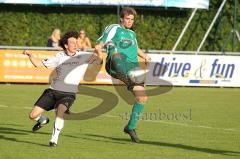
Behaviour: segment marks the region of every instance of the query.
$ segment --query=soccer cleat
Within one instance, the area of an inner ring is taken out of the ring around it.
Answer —
[[[34,132],[40,129],[42,126],[40,122],[38,122],[33,126],[32,131]]]
[[[50,140],[49,145],[51,147],[56,147],[58,145],[54,142],[51,142]]]
[[[130,135],[128,136],[130,136],[132,141],[136,143],[139,143],[140,141],[138,137],[137,136],[135,129],[130,130],[130,129],[127,128],[127,126],[125,126],[124,131],[126,133]]]
[[[41,128],[43,124],[42,124],[39,122],[38,122],[33,126],[32,131],[35,132]],[[48,119],[47,117],[45,125],[46,124],[50,123],[49,122],[49,117]]]

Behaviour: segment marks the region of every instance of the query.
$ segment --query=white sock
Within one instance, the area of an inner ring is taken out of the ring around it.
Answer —
[[[64,119],[57,117],[56,117],[53,130],[51,140],[49,141],[56,143],[57,145],[58,138],[61,131],[64,126]]]
[[[37,116],[39,117],[34,118],[35,121],[38,121],[40,119],[41,115]]]

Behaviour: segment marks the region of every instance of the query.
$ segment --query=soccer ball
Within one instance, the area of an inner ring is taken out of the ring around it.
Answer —
[[[137,84],[144,83],[146,78],[146,74],[147,70],[145,70],[139,67],[136,67],[132,69],[128,72],[128,75],[132,82],[137,83]]]

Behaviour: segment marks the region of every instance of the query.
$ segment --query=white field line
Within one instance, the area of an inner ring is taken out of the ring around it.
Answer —
[[[4,105],[0,105],[0,108],[7,108],[9,106]]]
[[[24,107],[10,106],[4,105],[0,105],[0,108],[5,108],[18,109],[28,109],[28,110],[33,108],[31,107]]]
[[[159,120],[140,120],[145,122],[160,123],[170,125],[182,126],[187,127],[197,128],[210,129],[214,130],[227,131],[236,132],[240,133],[240,130],[238,130],[231,128],[220,128],[207,126],[201,125],[193,125],[182,123],[171,122],[167,121]],[[12,107],[12,106],[10,107],[6,105],[0,105],[0,108],[5,108],[22,109],[32,109],[32,107]],[[120,116],[112,115],[105,114],[101,114],[102,117],[113,118],[120,118]]]
[[[220,128],[207,126],[201,125],[193,125],[182,123],[169,122],[165,121],[155,120],[156,121],[152,120],[144,120],[147,122],[164,123],[162,124],[174,125],[188,127],[198,128],[209,129],[216,130],[225,131],[229,131],[236,132],[240,133],[240,130],[238,130],[231,128]]]

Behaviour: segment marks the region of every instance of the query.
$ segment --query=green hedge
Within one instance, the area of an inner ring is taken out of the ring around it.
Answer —
[[[76,6],[63,6],[13,5],[0,4],[0,45],[25,46],[46,46],[47,40],[54,28],[58,28],[63,32],[70,30],[74,30],[78,31],[83,27],[94,44],[96,40],[107,25],[118,22],[117,7]],[[189,9],[163,8],[135,7],[138,13],[138,16],[135,25],[135,30],[137,34],[140,48],[149,49],[171,50],[193,10]],[[208,10],[198,10],[197,13],[177,49],[178,50],[196,50],[217,11],[217,10],[221,3],[216,0],[211,0],[210,9]],[[232,28],[231,16],[233,8],[232,1],[228,1],[221,15],[207,39],[202,49],[202,50],[215,51],[220,51]],[[240,43],[236,43],[235,48],[232,48],[232,40],[230,39],[226,47],[225,51],[240,51]],[[237,22],[238,27],[240,31],[240,17],[238,17]],[[240,6],[238,10],[238,15],[240,15]]]

